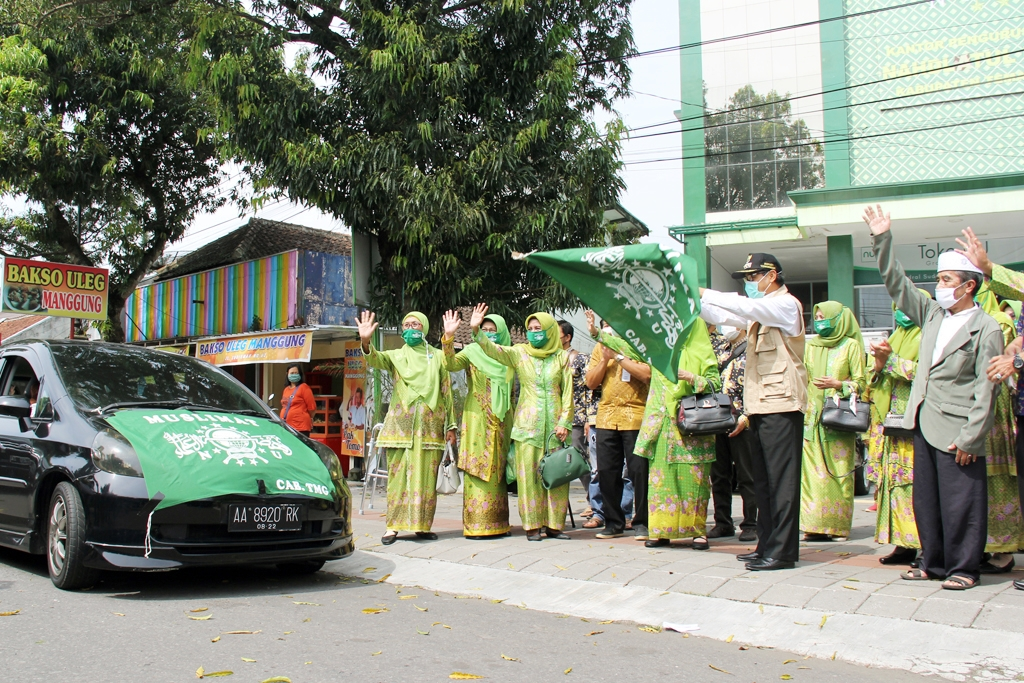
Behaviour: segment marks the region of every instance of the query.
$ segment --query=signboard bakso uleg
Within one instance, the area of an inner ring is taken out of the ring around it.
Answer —
[[[6,257],[3,264],[2,298],[2,311],[6,312],[102,320],[107,318],[108,290],[108,269]]]

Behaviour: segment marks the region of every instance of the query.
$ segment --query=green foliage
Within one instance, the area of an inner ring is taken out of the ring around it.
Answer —
[[[783,96],[773,90],[762,97],[749,84],[736,92],[727,103],[726,112],[716,113],[709,110],[705,117],[706,185],[706,211],[720,211],[774,207],[790,204],[786,191],[824,186],[824,162],[821,142],[813,138],[803,119],[794,120],[788,94]]]
[[[0,26],[0,193],[26,201],[27,209],[19,215],[0,218],[0,245],[7,254],[110,267],[109,339],[124,340],[120,319],[124,301],[170,242],[180,238],[196,213],[220,205],[216,190],[220,178],[215,119],[207,96],[187,81],[189,37],[194,18],[188,5],[164,0],[65,5],[50,1],[15,5],[14,21]]]
[[[621,192],[619,152],[623,126],[617,121],[601,131],[594,123],[594,111],[610,108],[628,86],[627,56],[632,49],[627,0],[431,0],[251,0],[212,0],[192,47],[194,76],[217,93],[219,126],[229,138],[230,154],[245,164],[258,190],[282,193],[342,219],[351,229],[377,236],[383,263],[375,274],[375,307],[385,321],[395,322],[405,310],[419,309],[436,319],[443,310],[485,300],[514,323],[535,308],[574,304],[572,298],[536,269],[511,259],[510,252],[575,247],[603,243],[601,213]],[[285,43],[306,45],[292,66],[285,64]]]

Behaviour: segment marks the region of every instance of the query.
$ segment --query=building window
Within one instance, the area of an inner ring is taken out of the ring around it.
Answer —
[[[812,137],[804,119],[793,119],[788,93],[782,96],[773,90],[762,97],[748,84],[735,93],[721,112],[705,111],[706,211],[716,212],[788,206],[791,202],[786,193],[791,190],[824,187],[823,148],[821,142]]]
[[[855,287],[856,292],[857,314],[858,321],[862,329],[893,329],[895,325],[893,315],[893,302],[884,285],[865,285]],[[923,289],[934,295],[935,282],[916,283],[917,288]]]

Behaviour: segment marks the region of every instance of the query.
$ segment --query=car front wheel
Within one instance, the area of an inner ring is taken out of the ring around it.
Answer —
[[[314,574],[320,570],[324,565],[327,560],[309,560],[304,561],[285,563],[281,563],[277,565],[278,571],[285,574],[294,576]]]
[[[89,586],[95,582],[99,574],[97,570],[84,566],[86,520],[81,498],[73,485],[67,482],[61,482],[55,489],[50,502],[47,526],[47,553],[49,574],[54,585],[65,590],[72,590]]]

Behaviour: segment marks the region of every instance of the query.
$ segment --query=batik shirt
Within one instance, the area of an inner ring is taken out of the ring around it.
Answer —
[[[573,415],[573,427],[583,427],[587,422],[588,409],[592,400],[592,392],[587,386],[585,380],[587,367],[590,360],[590,355],[576,352],[572,357],[569,363],[569,368],[572,375]]]
[[[725,366],[728,362],[732,352],[732,346],[728,339],[723,335],[717,332],[709,333],[712,346],[717,360],[718,368],[720,373],[724,372]]]
[[[732,400],[733,408],[736,415],[743,415],[743,400],[746,353],[745,345],[743,351],[730,360],[722,371],[723,390]]]

